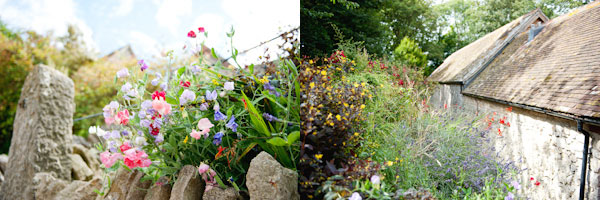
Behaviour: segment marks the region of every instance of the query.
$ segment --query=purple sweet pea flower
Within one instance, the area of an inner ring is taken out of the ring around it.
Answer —
[[[157,136],[153,136],[155,137],[155,141],[153,142],[157,143],[160,143],[164,141],[164,137],[160,132]]]
[[[128,136],[129,135],[129,131],[125,130],[124,130],[120,133],[124,136]]]
[[[185,89],[182,93],[180,97],[180,105],[183,105],[189,102],[194,101],[196,97],[195,93],[189,90]]]
[[[222,139],[222,137],[225,135],[221,132],[219,132],[215,134],[214,137],[213,144],[215,145],[219,145],[221,143]]]
[[[138,61],[138,65],[140,65],[140,68],[142,72],[148,68],[148,65],[144,62],[143,58],[142,60]]]
[[[226,125],[226,127],[232,129],[233,132],[237,132],[237,129],[238,125],[235,121],[235,116],[233,115],[232,114],[231,118]]]
[[[214,116],[214,120],[217,121],[226,120],[227,118],[227,116],[222,113],[221,112],[217,110],[216,112],[215,110]]]
[[[200,66],[193,64],[195,65],[191,65],[191,69],[192,73],[197,74],[201,72],[201,70]]]
[[[514,194],[510,192],[508,192],[507,197],[506,195],[505,200],[514,200]]]
[[[205,103],[202,103],[199,108],[201,111],[206,111],[208,109],[208,105],[205,101]]]
[[[127,68],[124,68],[120,70],[117,73],[117,77],[120,78],[126,77],[129,76],[129,72]]]
[[[216,100],[217,96],[217,94],[216,90],[211,91],[213,92],[207,90],[206,93],[206,100],[210,101],[215,100]]]
[[[153,123],[151,121],[147,119],[144,119],[140,121],[140,126],[148,128],[151,126],[149,125]]]

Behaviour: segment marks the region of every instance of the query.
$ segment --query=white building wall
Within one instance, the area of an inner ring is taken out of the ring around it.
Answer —
[[[581,165],[584,139],[584,135],[577,131],[577,125],[575,121],[560,118],[533,111],[515,108],[510,112],[506,111],[507,105],[471,97],[463,96],[465,109],[482,114],[489,114],[490,118],[494,117],[491,133],[496,150],[499,150],[502,157],[512,159],[520,169],[527,169],[519,175],[519,180],[522,186],[519,196],[531,199],[577,199],[579,195]],[[600,199],[598,195],[600,164],[600,134],[591,132],[586,183],[586,199]],[[510,127],[499,124],[498,119],[507,116],[506,122],[510,123]],[[530,176],[540,182],[539,186],[534,185],[535,181],[530,181]],[[502,132],[502,137],[498,133],[498,127]],[[589,125],[583,128],[589,130]],[[493,116],[493,112],[498,113]]]
[[[433,93],[430,99],[431,105],[438,108],[442,107],[446,104],[449,108],[451,107],[462,106],[463,102],[463,96],[461,93],[461,89],[462,85],[458,84],[438,84],[435,88]]]

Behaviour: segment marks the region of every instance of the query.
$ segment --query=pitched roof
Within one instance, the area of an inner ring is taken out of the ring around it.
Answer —
[[[478,72],[519,33],[526,29],[537,20],[548,21],[548,18],[538,9],[536,9],[527,14],[520,17],[492,32],[487,34],[481,38],[457,51],[444,60],[444,62],[427,78],[431,81],[444,83],[445,82],[454,82],[463,83],[473,77]]]
[[[571,13],[556,18],[546,24],[544,28],[531,42],[527,43],[527,33],[522,33],[463,91],[467,95],[472,95],[542,108],[583,117],[600,118],[600,41],[600,0],[579,8]]]

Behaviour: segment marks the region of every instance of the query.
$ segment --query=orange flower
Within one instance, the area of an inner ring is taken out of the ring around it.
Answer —
[[[222,152],[227,149],[221,146],[218,147],[218,152],[215,156],[215,160],[216,160],[223,156]]]
[[[512,107],[510,107],[506,108],[507,111],[510,112],[512,111]]]

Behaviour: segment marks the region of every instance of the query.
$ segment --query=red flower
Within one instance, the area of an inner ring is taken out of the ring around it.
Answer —
[[[533,181],[535,179],[532,177],[530,177],[530,181]]]
[[[152,98],[153,100],[158,99],[160,100],[160,97],[162,97],[162,100],[165,100],[165,95],[167,94],[163,91],[159,92],[160,91],[156,91],[152,94]]]
[[[121,152],[124,152],[132,148],[130,147],[128,142],[124,142],[120,147]]]
[[[501,124],[505,124],[505,123],[504,119],[500,119],[499,122]]]
[[[513,111],[512,110],[512,107],[508,107],[506,110],[509,112]]]
[[[510,126],[510,122],[507,122],[506,124],[509,128]]]
[[[447,109],[447,104],[444,104],[444,109]]]
[[[186,87],[190,87],[191,83],[189,81],[185,81],[184,83],[184,81],[180,81],[180,86],[188,88]]]
[[[404,85],[404,81],[403,80],[399,80],[399,84],[398,82],[399,85]]]
[[[218,152],[215,156],[215,160],[216,160],[222,156],[223,156],[222,153],[226,148],[224,148],[221,146],[218,147]]]
[[[534,184],[537,186],[541,185],[540,184],[539,180],[538,182],[537,180]]]
[[[502,132],[500,128],[498,128],[498,133],[501,137],[502,136]]]
[[[205,31],[204,27],[199,27],[198,29],[199,33],[201,33],[205,32]]]
[[[245,99],[242,99],[242,100],[244,103],[244,107],[247,111],[247,103]]]
[[[189,31],[187,35],[188,37],[192,38],[196,38],[196,35],[194,31]]]

